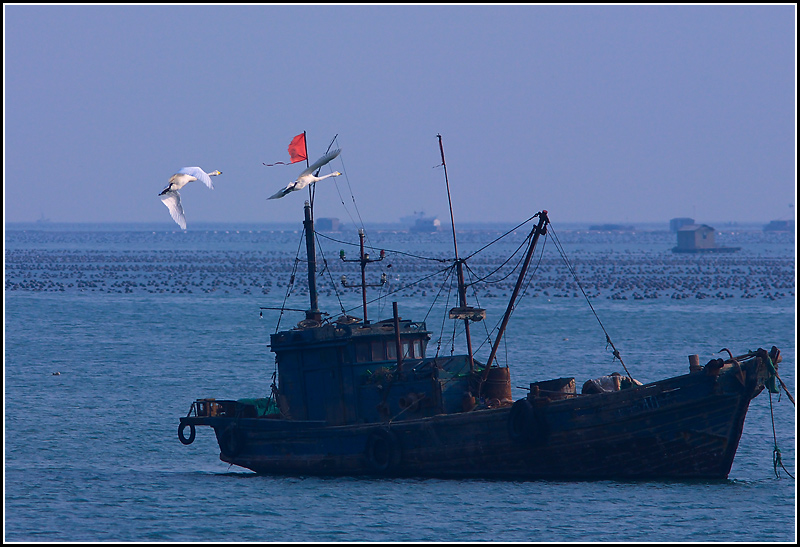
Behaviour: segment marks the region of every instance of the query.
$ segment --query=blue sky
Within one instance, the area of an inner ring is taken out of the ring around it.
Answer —
[[[287,147],[293,136],[306,130],[311,161],[322,155],[335,134],[343,152],[329,167],[345,174],[319,183],[315,214],[346,219],[356,205],[363,221],[393,221],[417,211],[450,218],[436,134],[442,134],[457,221],[520,221],[545,208],[554,222],[662,222],[689,215],[701,222],[761,222],[794,216],[796,176],[796,8],[792,5],[752,6],[123,6],[4,5],[4,214],[6,222],[33,221],[43,215],[57,222],[173,222],[158,196],[173,172],[187,165],[222,171],[212,191],[194,182],[181,191],[187,223],[300,221],[305,191],[267,202],[266,198],[295,178],[304,165],[265,167],[262,162],[288,161]]]

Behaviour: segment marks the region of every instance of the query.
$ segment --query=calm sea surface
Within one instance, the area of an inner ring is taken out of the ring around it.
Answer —
[[[796,411],[786,396],[763,393],[752,402],[737,455],[728,481],[582,482],[269,477],[222,463],[212,430],[199,427],[196,442],[186,447],[177,440],[177,423],[197,397],[232,399],[267,396],[275,366],[267,344],[276,327],[291,328],[303,314],[260,308],[309,306],[300,231],[204,226],[185,232],[155,227],[7,225],[5,234],[4,349],[4,540],[15,542],[434,542],[794,542],[796,538],[796,481],[772,462],[776,441],[786,470],[796,476]],[[557,225],[534,256],[534,276],[514,314],[499,355],[511,368],[515,399],[534,381],[574,375],[579,386],[587,379],[622,370],[605,345],[605,328],[633,376],[645,383],[688,372],[688,354],[698,353],[703,364],[727,347],[735,354],[776,345],[783,351],[779,374],[796,397],[795,243],[793,234],[742,230],[717,233],[717,244],[741,248],[738,252],[699,256],[672,254],[676,236],[668,232],[613,233],[559,230]],[[428,353],[463,353],[460,337],[442,311],[454,305],[456,291],[442,287],[453,246],[446,234],[420,234],[368,230],[371,257],[386,249],[385,260],[367,267],[368,283],[387,275],[387,284],[370,292],[369,319],[387,319],[395,299],[403,317],[426,321],[433,334]],[[468,260],[470,280],[488,277],[468,298],[487,309],[487,321],[472,328],[479,359],[486,361],[490,346],[482,341],[501,318],[515,279],[504,260],[520,246],[527,232],[521,229]],[[360,294],[341,286],[342,274],[352,283],[359,279],[358,266],[338,260],[340,248],[350,260],[358,255],[356,233],[319,233],[320,305],[333,316],[346,312],[361,317]],[[460,232],[459,251],[466,257],[502,234],[496,230]],[[581,283],[577,286],[556,246],[558,242]],[[602,327],[580,290],[587,294]]]

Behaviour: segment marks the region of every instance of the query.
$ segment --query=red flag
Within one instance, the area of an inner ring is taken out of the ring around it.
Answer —
[[[294,137],[288,147],[288,151],[291,158],[291,164],[308,159],[307,158],[305,136],[305,132]]]
[[[288,152],[289,152],[292,164],[300,161],[307,160],[305,133],[301,133],[293,138],[288,147]],[[281,165],[288,165],[283,162],[279,162],[271,164],[266,164],[262,162],[263,164],[268,166]]]

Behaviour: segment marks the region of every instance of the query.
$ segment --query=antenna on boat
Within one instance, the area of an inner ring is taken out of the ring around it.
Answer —
[[[366,284],[365,268],[368,263],[383,261],[385,257],[385,251],[381,249],[379,259],[370,259],[368,253],[365,253],[364,246],[364,238],[365,236],[363,228],[359,228],[358,232],[360,241],[360,259],[345,259],[345,250],[340,250],[340,259],[344,262],[360,262],[361,268],[361,285],[362,293],[363,321],[365,325],[369,323],[367,316],[367,310],[366,287],[383,286],[386,282],[386,273],[382,274],[380,284]],[[344,274],[341,279],[342,285],[347,288],[355,287],[357,285],[348,285]]]
[[[485,310],[477,308],[471,308],[466,305],[466,286],[464,281],[463,266],[463,260],[459,258],[454,220],[452,203],[441,134],[437,134],[446,184],[449,206],[454,245],[455,261],[457,271],[459,306],[450,310],[449,315],[450,319],[463,319],[465,326],[465,334],[467,343],[468,357],[470,372],[474,372],[474,362],[471,338],[469,320],[481,320],[485,318]]]

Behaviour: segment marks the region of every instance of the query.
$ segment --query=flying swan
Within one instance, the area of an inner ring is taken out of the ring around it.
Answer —
[[[160,194],[162,202],[166,205],[174,221],[184,230],[186,229],[186,223],[183,209],[181,205],[179,190],[190,182],[198,180],[202,181],[208,187],[213,190],[214,186],[210,177],[220,175],[221,171],[217,170],[207,173],[198,167],[184,167],[178,171],[171,177],[167,186]]]
[[[311,184],[329,177],[335,177],[342,174],[337,171],[321,177],[315,177],[312,173],[326,164],[338,156],[342,149],[335,149],[320,158],[300,174],[296,180],[290,183],[284,188],[272,195],[267,199],[276,199],[281,198],[294,191],[301,190]]]

